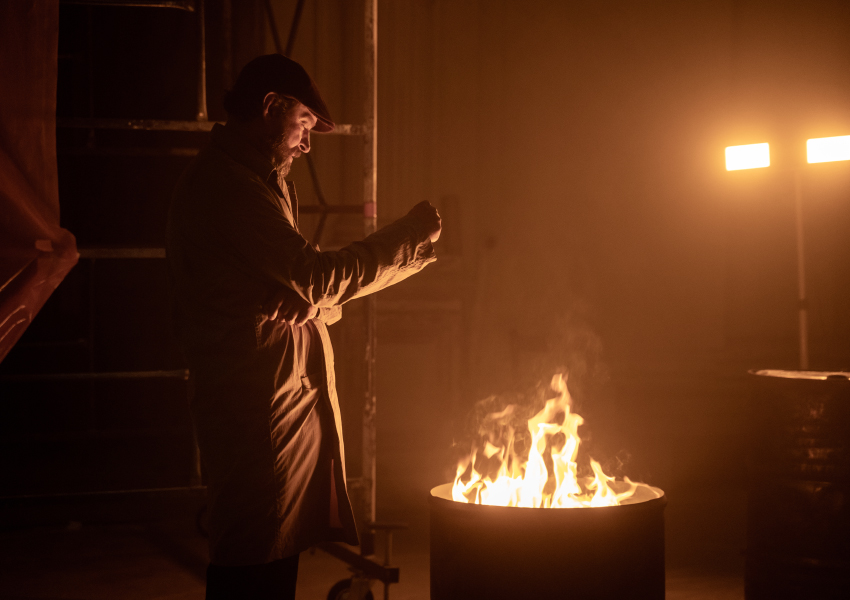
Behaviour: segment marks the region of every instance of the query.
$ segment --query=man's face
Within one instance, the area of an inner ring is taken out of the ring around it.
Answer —
[[[310,150],[310,132],[317,123],[317,118],[308,108],[296,100],[295,105],[286,110],[282,100],[278,103],[273,103],[269,108],[265,117],[268,134],[268,142],[273,164],[282,177],[289,173],[293,159]]]

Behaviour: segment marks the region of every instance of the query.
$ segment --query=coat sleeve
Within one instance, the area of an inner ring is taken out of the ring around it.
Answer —
[[[340,305],[352,299],[370,294],[394,284],[417,272],[436,259],[433,247],[422,225],[414,218],[408,215],[383,228],[364,239],[336,251],[317,251],[292,225],[276,195],[258,180],[232,191],[238,193],[238,201],[219,192],[217,206],[209,206],[215,212],[220,238],[243,268],[272,287],[282,284],[292,289],[312,305],[324,308]]]
[[[331,325],[342,319],[342,307],[338,305],[327,308],[320,308],[316,318],[327,326]]]

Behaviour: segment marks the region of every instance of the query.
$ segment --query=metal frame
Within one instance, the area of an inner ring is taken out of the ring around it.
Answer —
[[[149,155],[163,154],[160,149],[147,148],[125,149],[107,149],[94,147],[94,129],[125,129],[187,131],[209,131],[213,124],[208,121],[206,101],[206,41],[204,0],[60,0],[65,4],[179,9],[197,13],[199,31],[197,111],[195,121],[128,120],[92,118],[91,81],[89,79],[89,119],[57,119],[57,128],[86,128],[90,133],[86,148],[73,149],[70,153],[89,154],[113,154],[122,153]],[[43,381],[88,381],[91,387],[95,381],[141,379],[176,379],[185,381],[187,397],[191,396],[191,383],[188,369],[142,371],[94,372],[94,354],[93,331],[94,320],[93,297],[96,259],[165,259],[165,250],[161,248],[79,248],[80,258],[91,260],[90,271],[89,339],[83,341],[89,352],[89,371],[76,373],[47,373],[3,375],[0,380],[14,382]],[[62,493],[3,497],[3,501],[43,498],[61,498],[81,496],[123,495],[153,492],[195,491],[205,489],[202,485],[199,450],[195,439],[192,472],[187,486],[130,490],[107,490],[77,493]],[[164,154],[183,156],[191,153],[193,149],[178,148]]]
[[[0,375],[0,382],[73,381],[88,382],[92,395],[96,381],[168,379],[186,381],[186,400],[191,400],[192,387],[189,369],[98,372],[94,371],[94,291],[95,267],[97,259],[156,259],[165,258],[165,248],[82,248],[78,250],[80,257],[91,261],[89,277],[90,281],[89,298],[89,338],[73,341],[88,350],[90,371],[69,373],[40,373],[6,374]],[[115,496],[145,493],[176,492],[191,492],[205,489],[202,482],[200,455],[195,432],[192,428],[193,443],[192,468],[187,486],[160,488],[150,488],[127,490],[102,490],[87,492],[63,492],[32,495],[28,494],[0,497],[0,501],[4,502],[34,499],[53,499],[90,496]],[[81,435],[89,437],[110,433],[102,430],[92,430]]]
[[[351,565],[356,578],[376,579],[384,583],[384,599],[389,600],[389,584],[398,582],[398,568],[389,567],[392,550],[392,534],[394,530],[407,528],[406,524],[376,523],[376,412],[377,300],[374,294],[363,299],[366,304],[365,319],[366,346],[364,354],[366,370],[366,386],[362,419],[362,473],[360,478],[349,478],[350,487],[362,493],[363,514],[359,515],[361,544],[359,555],[340,544],[323,544],[317,547]],[[377,62],[378,0],[365,0],[364,21],[365,38],[364,55],[364,77],[366,84],[364,114],[365,118],[363,126],[337,125],[336,133],[347,135],[363,135],[363,206],[341,205],[330,205],[326,203],[311,154],[305,154],[319,205],[299,207],[302,213],[319,212],[321,216],[312,240],[317,243],[321,237],[328,213],[361,213],[363,218],[364,234],[368,236],[377,230]],[[293,49],[305,0],[298,0],[290,28],[286,48],[282,47],[270,0],[266,0],[265,5],[273,41],[277,52],[289,56]],[[385,556],[383,565],[378,564],[375,558],[375,531],[382,531],[385,535]],[[356,593],[353,585],[351,594]]]
[[[377,303],[374,294],[366,298],[365,324],[366,342],[365,352],[366,384],[362,422],[362,457],[363,471],[360,478],[349,479],[352,488],[361,491],[363,512],[359,517],[361,529],[361,546],[359,554],[339,544],[322,544],[319,548],[350,565],[357,579],[375,579],[384,583],[384,599],[389,599],[389,584],[399,582],[399,568],[390,567],[393,530],[407,528],[404,524],[376,522],[376,409]],[[378,0],[364,0],[365,59],[364,72],[366,87],[363,125],[339,124],[331,134],[363,136],[363,206],[332,204],[326,202],[315,165],[310,154],[305,155],[318,201],[317,205],[301,206],[301,213],[321,215],[312,240],[319,243],[328,214],[362,214],[365,236],[377,231],[377,34]],[[209,132],[215,123],[208,120],[206,89],[206,65],[204,0],[60,0],[69,4],[174,8],[198,13],[199,32],[197,109],[195,121],[127,119],[75,118],[57,120],[57,128],[84,128],[90,132],[88,145],[84,148],[67,149],[70,154],[113,154],[190,156],[198,152],[192,148],[99,148],[94,145],[94,131],[100,129],[159,131]],[[188,370],[108,373],[22,375],[21,380],[36,378],[69,380],[82,379],[86,380],[167,377],[188,380]],[[80,257],[94,261],[98,259],[165,258],[164,248],[80,248]],[[278,52],[289,56],[295,43],[305,0],[298,0],[285,47],[283,47],[275,22],[271,0],[266,0],[265,5],[273,41]],[[232,8],[229,0],[224,0],[223,17],[225,24],[225,82],[232,78],[232,33],[229,28]],[[385,533],[385,554],[383,564],[374,559],[376,530]],[[196,460],[197,469],[192,482],[184,490],[200,490],[200,463]],[[156,490],[94,492],[87,495],[131,493]]]
[[[57,120],[57,127],[62,128],[95,129],[111,129],[159,131],[209,132],[216,122],[204,120],[188,121],[102,118],[66,118]],[[342,135],[361,136],[366,135],[367,129],[365,125],[342,124],[336,124],[334,132],[317,134],[319,135]]]
[[[365,0],[365,69],[366,89],[364,110],[366,133],[364,141],[363,190],[363,208],[364,232],[367,236],[377,231],[377,66],[378,0]],[[365,327],[367,340],[365,352],[366,376],[366,386],[362,428],[362,458],[364,486],[367,495],[365,509],[371,523],[376,520],[376,403],[377,313],[377,297],[373,294],[365,297],[366,307]],[[364,554],[374,554],[374,535],[369,535],[360,544]]]
[[[159,8],[172,8],[193,12],[197,9],[195,0],[93,0],[60,0],[64,4],[70,4],[100,6],[144,7]],[[203,0],[198,1],[203,2]]]
[[[93,372],[59,373],[15,374],[5,374],[0,377],[0,381],[20,382],[33,381],[80,381],[103,380],[138,379],[177,379],[188,381],[190,377],[189,369],[178,369],[174,370],[135,371],[113,372]]]

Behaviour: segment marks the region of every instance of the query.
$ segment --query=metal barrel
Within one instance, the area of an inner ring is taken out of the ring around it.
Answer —
[[[745,595],[748,600],[813,599],[850,599],[850,373],[834,372],[761,370],[751,372],[754,384],[748,414],[750,434]]]
[[[664,510],[666,499],[660,489],[651,499],[630,505],[593,508],[525,508],[475,505],[451,501],[450,483],[433,489],[430,498],[430,597],[434,600],[500,600],[566,598],[605,600],[639,599],[644,600],[663,600],[665,595]]]

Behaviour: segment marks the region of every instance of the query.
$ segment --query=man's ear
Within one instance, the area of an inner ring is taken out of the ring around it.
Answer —
[[[268,117],[276,117],[282,106],[282,99],[277,92],[272,91],[267,93],[263,100],[262,109],[262,115],[264,119]]]

